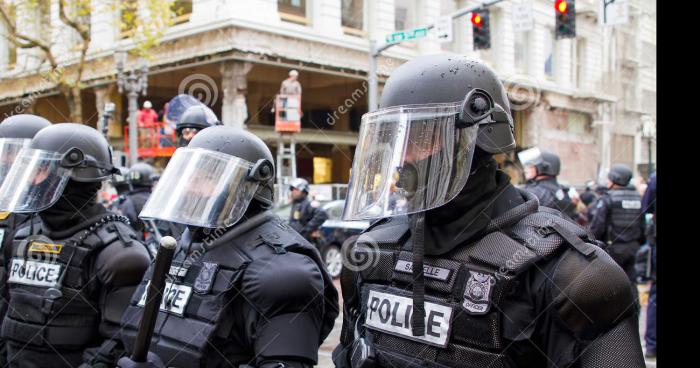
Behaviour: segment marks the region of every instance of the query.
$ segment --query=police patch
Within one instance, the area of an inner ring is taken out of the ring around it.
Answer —
[[[20,284],[33,286],[52,287],[56,286],[61,270],[61,265],[58,264],[13,258],[11,263],[8,281],[10,283]]]
[[[63,246],[62,244],[57,244],[38,242],[32,242],[29,248],[29,252],[38,253],[60,254],[62,250]]]
[[[214,263],[207,262],[203,262],[202,267],[194,283],[194,292],[200,294],[206,294],[210,292],[214,281],[215,275],[218,269],[218,264]]]
[[[560,201],[564,199],[565,198],[565,194],[563,190],[561,189],[560,189],[555,192],[555,194],[556,198]]]
[[[486,314],[490,309],[490,303],[491,289],[495,282],[495,278],[491,275],[474,271],[470,271],[470,276],[466,284],[464,295],[464,300],[462,305],[465,310],[471,314],[476,315]]]
[[[411,320],[413,309],[413,300],[410,298],[374,290],[370,290],[366,305],[365,322],[366,327],[404,338],[443,348],[447,346],[449,336],[453,309],[447,306],[425,301],[425,336],[413,336],[411,326]]]
[[[637,200],[622,200],[622,201],[621,205],[623,209],[641,209],[641,201]]]
[[[184,316],[184,311],[189,301],[192,290],[190,286],[166,282],[160,306],[161,311],[175,314],[180,316]],[[137,305],[141,307],[145,305],[150,282],[150,280],[145,288],[143,293]]]

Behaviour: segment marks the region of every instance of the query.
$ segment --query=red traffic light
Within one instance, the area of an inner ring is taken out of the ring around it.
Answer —
[[[471,21],[473,25],[477,26],[481,26],[482,24],[482,18],[480,14],[478,13],[472,13]]]
[[[568,9],[568,5],[566,1],[564,0],[556,0],[555,3],[555,7],[556,11],[562,14],[566,14]]]

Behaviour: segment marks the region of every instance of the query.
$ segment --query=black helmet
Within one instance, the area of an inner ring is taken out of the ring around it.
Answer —
[[[309,191],[309,185],[308,181],[302,178],[295,178],[290,184],[290,189],[292,188],[297,189],[303,192],[308,193]]]
[[[541,157],[542,159],[540,163],[535,165],[538,175],[558,176],[560,172],[560,160],[559,156],[552,152],[543,150],[541,152]]]
[[[186,128],[192,128],[201,130],[211,126],[222,125],[212,110],[208,107],[202,104],[199,105],[191,106],[186,109],[177,122],[175,128],[178,134],[181,134],[182,130]]]
[[[611,166],[611,167],[607,176],[609,180],[615,184],[622,186],[627,186],[632,178],[633,174],[630,168],[625,165],[621,164],[615,164]]]
[[[221,126],[215,126],[203,130],[196,135],[191,141],[187,148],[202,148],[223,153],[243,159],[251,163],[268,167],[258,171],[265,176],[264,180],[261,180],[254,198],[259,201],[265,206],[272,206],[274,197],[274,172],[273,157],[271,152],[267,145],[257,136],[247,131],[237,128]]]
[[[51,122],[39,116],[30,114],[20,114],[11,116],[3,120],[0,124],[0,138],[19,138],[30,139],[34,137],[38,131],[51,125]]]
[[[155,174],[155,169],[149,164],[144,162],[140,162],[135,164],[129,169],[128,178],[129,182],[134,186],[141,186],[148,187],[152,186],[153,182],[153,178]]]
[[[64,155],[60,166],[71,169],[70,179],[80,182],[99,182],[110,178],[117,170],[112,163],[111,148],[103,135],[93,128],[85,125],[73,123],[62,123],[52,125],[38,132],[30,143],[29,148],[53,152]]]
[[[112,184],[117,191],[121,193],[130,189],[129,174],[129,168],[125,167],[117,167],[117,172],[114,173],[111,180]]]
[[[491,113],[492,123],[480,125],[476,145],[483,151],[493,154],[511,151],[515,148],[514,126],[510,111],[509,101],[502,83],[491,68],[481,61],[461,55],[437,54],[417,58],[402,65],[393,72],[387,81],[381,96],[380,108],[404,105],[464,102],[470,108],[473,115],[483,116],[496,104],[502,108],[503,113]],[[469,101],[465,101],[467,96],[471,97]]]

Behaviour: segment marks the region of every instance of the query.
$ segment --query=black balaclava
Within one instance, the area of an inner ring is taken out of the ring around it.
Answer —
[[[105,208],[96,202],[97,193],[100,189],[102,184],[98,182],[85,183],[75,181],[71,179],[67,183],[65,188],[58,201],[53,205],[47,209],[39,213],[40,217],[49,230],[57,232],[71,228],[90,219],[106,212]]]
[[[491,155],[477,148],[473,161],[474,165],[465,186],[453,200],[442,206],[426,212],[425,251],[426,255],[440,255],[448,252],[456,247],[469,241],[481,232],[493,218],[513,207],[524,202],[523,198],[510,183],[510,177],[498,168],[497,163]]]

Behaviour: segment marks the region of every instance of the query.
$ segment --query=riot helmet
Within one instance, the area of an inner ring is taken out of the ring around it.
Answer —
[[[519,152],[518,155],[519,159],[524,168],[533,167],[535,168],[535,174],[525,175],[530,177],[526,177],[526,179],[531,180],[538,176],[550,176],[555,177],[559,175],[561,165],[559,156],[551,151],[541,150],[538,148],[532,148]]]
[[[110,146],[102,134],[93,128],[81,124],[65,123],[49,126],[39,131],[27,146],[20,151],[0,190],[0,210],[23,213],[39,212],[53,205],[61,196],[69,180],[85,183],[96,183],[108,179],[118,171],[113,165]]]
[[[178,148],[166,167],[139,217],[146,219],[157,219],[199,227],[207,228],[230,227],[239,221],[253,200],[263,208],[270,208],[273,203],[274,168],[272,155],[269,149],[261,139],[251,133],[241,129],[223,126],[216,126],[204,129],[194,137],[187,147]]]
[[[3,181],[15,160],[17,155],[22,148],[28,145],[37,132],[46,127],[52,125],[49,121],[39,116],[28,114],[21,114],[11,116],[3,120],[0,124],[0,185]]]
[[[117,191],[118,194],[121,194],[130,190],[131,190],[131,184],[129,181],[129,168],[125,167],[116,167],[117,170],[112,177],[111,182],[113,186]]]
[[[182,147],[186,146],[191,140],[193,136],[203,129],[212,126],[221,125],[219,120],[210,108],[200,103],[200,104],[188,107],[181,115],[176,123],[175,127],[177,134],[180,138],[179,146]]]
[[[292,189],[296,189],[302,192],[308,193],[309,191],[309,185],[308,181],[302,178],[296,178],[290,182],[290,190]]]
[[[135,164],[129,169],[128,178],[131,185],[135,187],[139,186],[142,187],[150,187],[153,183],[153,179],[155,175],[155,171],[153,167],[149,164],[144,162],[140,162]]]
[[[383,91],[379,110],[363,114],[343,218],[350,220],[368,219],[422,212],[442,206],[456,197],[464,187],[470,172],[472,160],[477,147],[488,155],[512,150],[515,145],[510,107],[504,87],[492,69],[481,61],[458,55],[439,54],[415,58],[397,68],[389,77]]]
[[[632,178],[633,174],[630,168],[623,164],[613,164],[610,169],[607,176],[610,181],[615,184],[622,186],[627,186],[630,182]]]

